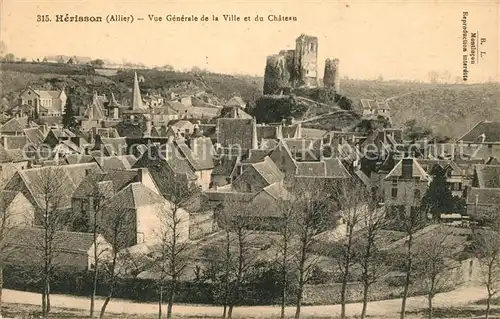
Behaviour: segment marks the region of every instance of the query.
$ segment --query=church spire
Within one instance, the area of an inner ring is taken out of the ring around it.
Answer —
[[[135,72],[134,77],[133,96],[132,109],[135,110],[142,110],[143,108],[141,93],[140,93],[138,80],[137,73],[138,72]]]

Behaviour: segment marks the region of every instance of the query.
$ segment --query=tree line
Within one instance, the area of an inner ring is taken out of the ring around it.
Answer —
[[[32,258],[39,271],[37,279],[40,286],[43,318],[47,318],[51,310],[51,284],[59,266],[57,261],[67,240],[63,231],[69,227],[92,234],[94,248],[92,262],[93,287],[89,304],[89,316],[103,318],[123,278],[137,277],[146,272],[154,273],[158,291],[158,318],[172,318],[179,286],[195,255],[202,261],[195,269],[196,277],[207,277],[217,288],[222,306],[221,318],[233,318],[234,308],[244,303],[244,288],[254,280],[259,264],[273,265],[269,289],[279,289],[280,317],[287,318],[287,307],[292,300],[295,309],[293,318],[300,319],[306,286],[327,275],[318,270],[325,261],[336,269],[335,276],[340,285],[341,318],[346,318],[349,299],[349,282],[360,281],[362,288],[362,305],[361,318],[367,318],[374,284],[385,280],[391,271],[398,268],[403,272],[402,288],[401,319],[405,318],[407,300],[412,283],[421,281],[428,300],[428,317],[433,318],[433,300],[436,294],[450,283],[454,256],[447,243],[449,235],[444,226],[436,224],[437,230],[425,245],[418,241],[418,231],[430,223],[427,214],[430,204],[401,212],[389,219],[378,201],[378,195],[355,181],[319,181],[315,179],[287,178],[279,192],[276,203],[248,202],[229,197],[222,201],[216,209],[216,217],[220,230],[216,241],[209,245],[184,239],[186,209],[200,194],[199,188],[174,175],[165,174],[158,188],[169,203],[160,212],[161,226],[156,234],[158,242],[145,252],[128,249],[132,239],[128,236],[134,223],[126,205],[108,206],[109,192],[102,187],[96,188],[88,199],[85,211],[79,216],[61,208],[65,199],[61,190],[66,186],[60,170],[49,168],[40,171],[36,184],[39,207],[35,215],[36,222],[43,235],[33,243],[38,254]],[[497,273],[500,256],[498,227],[474,231],[472,250],[474,256],[481,260],[481,270],[488,293],[487,314],[492,298],[497,294],[500,278]],[[3,282],[2,267],[7,264],[13,247],[8,235],[16,230],[11,225],[7,212],[1,212],[0,235],[0,289]],[[388,251],[384,242],[387,227],[395,222],[404,234],[404,246]],[[99,311],[95,309],[98,281],[103,281],[108,288],[106,297]],[[262,237],[271,236],[262,226],[273,222],[275,230],[269,247],[260,247]],[[105,234],[107,245],[101,243],[99,234]],[[166,303],[166,314],[163,310]]]

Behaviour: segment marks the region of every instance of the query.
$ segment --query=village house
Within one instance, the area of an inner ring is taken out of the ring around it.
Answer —
[[[9,181],[12,177],[18,170],[22,170],[28,168],[30,161],[28,157],[29,155],[24,153],[22,149],[5,149],[3,145],[0,144],[0,172],[1,176],[0,180],[2,185]]]
[[[453,196],[464,197],[467,188],[471,186],[472,182],[472,176],[468,175],[466,170],[462,169],[458,164],[451,160],[432,160],[418,159],[417,161],[426,172],[431,175],[434,168],[438,166],[442,169],[446,170],[446,179],[448,186],[451,191]]]
[[[478,158],[486,160],[491,157],[500,157],[500,122],[486,121],[479,122],[463,135],[457,139],[457,141],[462,157],[465,155],[471,158]]]
[[[385,205],[391,213],[406,212],[419,206],[431,180],[429,176],[415,158],[404,158],[399,161],[384,179],[383,183],[385,198]]]
[[[71,196],[78,186],[90,172],[100,170],[96,163],[85,163],[79,164],[56,166],[49,166],[19,170],[14,175],[6,184],[4,189],[9,191],[20,192],[24,195],[36,210],[35,225],[40,221],[40,212],[44,210],[46,205],[56,205],[55,209],[62,211],[69,211],[71,208]],[[48,184],[52,185],[52,189],[50,198],[53,203],[45,203],[46,192],[50,191],[42,186]],[[55,179],[49,183],[50,178]]]
[[[173,204],[157,193],[153,191],[141,182],[135,182],[128,185],[124,188],[105,201],[102,208],[103,212],[101,216],[103,225],[110,225],[110,228],[104,228],[104,236],[112,236],[113,229],[113,225],[119,218],[122,229],[120,236],[120,240],[124,245],[119,249],[141,244],[152,244],[160,242],[165,234],[168,237],[171,231],[168,226],[169,214],[172,214]],[[189,214],[185,209],[181,208],[176,211],[179,222],[177,231],[179,236],[177,239],[180,243],[189,239]]]
[[[14,117],[10,119],[0,127],[0,135],[5,136],[11,136],[24,135],[24,130],[29,127],[28,121],[28,117]]]
[[[224,225],[220,218],[220,209],[224,209],[224,205],[237,205],[234,207],[244,207],[242,206],[252,207],[251,211],[243,209],[232,211],[233,216],[242,222],[249,228],[262,230],[275,231],[279,222],[282,217],[280,210],[280,202],[284,200],[290,200],[292,195],[287,191],[282,181],[277,181],[270,184],[266,183],[268,185],[260,189],[256,188],[249,192],[248,189],[241,189],[241,185],[236,185],[235,189],[232,185],[227,185],[218,189],[206,191],[205,194],[210,205],[217,207],[216,215],[216,219],[220,225]]]
[[[386,101],[379,101],[368,99],[361,99],[360,101],[362,108],[362,116],[364,117],[383,116],[387,118],[390,118],[390,109]]]
[[[466,203],[467,207],[467,215],[474,219],[479,220],[494,220],[498,218],[498,214],[500,207],[500,188],[479,188],[473,187],[468,191]]]
[[[8,228],[17,227],[30,227],[34,225],[35,212],[35,208],[33,206],[21,192],[9,191],[4,190],[0,192],[0,225],[5,222],[4,226]]]
[[[249,193],[253,193],[259,191],[268,186],[274,183],[282,181],[285,176],[278,168],[274,162],[267,156],[262,160],[255,163],[244,163],[240,162],[236,164],[231,175],[232,184],[231,184],[233,189],[238,192]]]
[[[94,245],[93,233],[83,233],[63,231],[56,231],[52,239],[53,257],[53,264],[56,269],[61,269],[78,272],[92,270],[95,264],[94,255],[96,249],[101,262],[108,259],[111,255],[112,249],[111,245],[99,234],[96,241],[98,245]],[[42,228],[33,227],[31,228],[14,228],[8,232],[5,239],[6,243],[8,258],[7,260],[8,264],[19,267],[42,267],[44,258],[44,251],[41,244],[43,241],[45,230]]]
[[[491,165],[477,164],[475,166],[474,173],[472,181],[472,187],[479,188],[500,188],[500,165]]]
[[[33,106],[37,110],[37,114],[41,116],[61,116],[64,112],[64,108],[66,104],[67,98],[64,89],[60,90],[36,90],[30,87],[29,87],[22,91],[19,95],[19,104]]]
[[[238,148],[239,150],[252,149],[258,149],[257,124],[255,119],[242,119],[220,118],[217,121],[216,131],[217,141],[217,146],[225,148]]]
[[[195,138],[191,138],[187,140],[188,144],[181,140],[175,142],[176,145],[181,154],[184,156],[197,177],[197,183],[204,191],[210,187],[212,170],[214,169],[213,156],[214,152],[213,145],[210,139],[205,137],[197,137]]]

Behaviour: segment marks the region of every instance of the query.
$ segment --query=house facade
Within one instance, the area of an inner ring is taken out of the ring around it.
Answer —
[[[431,180],[429,176],[416,160],[413,158],[402,158],[394,167],[384,179],[383,181],[385,204],[388,209],[394,211],[408,211],[413,208],[419,207],[421,200],[425,194]]]
[[[64,89],[60,90],[39,90],[29,87],[20,93],[19,98],[19,103],[22,105],[27,105],[32,106],[38,111],[37,113],[41,116],[61,116],[64,112],[64,108],[67,101],[67,97]]]

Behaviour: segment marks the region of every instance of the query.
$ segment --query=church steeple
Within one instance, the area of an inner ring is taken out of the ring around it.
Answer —
[[[139,110],[144,110],[142,99],[139,87],[138,77],[137,76],[137,72],[135,72],[134,77],[133,96],[132,106],[132,110],[138,111]]]

